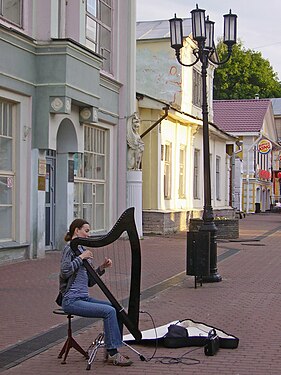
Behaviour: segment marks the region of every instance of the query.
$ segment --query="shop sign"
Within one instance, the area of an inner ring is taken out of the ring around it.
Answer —
[[[258,144],[258,149],[259,153],[264,154],[265,154],[269,153],[272,149],[272,145],[270,141],[266,139],[262,139]]]

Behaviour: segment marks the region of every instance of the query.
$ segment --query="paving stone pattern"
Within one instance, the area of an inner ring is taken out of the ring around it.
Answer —
[[[158,347],[154,358],[147,362],[141,361],[138,356],[127,348],[122,348],[122,352],[129,355],[134,360],[134,364],[128,368],[113,367],[103,363],[101,349],[89,373],[102,374],[140,374],[144,375],[169,374],[264,375],[281,375],[281,338],[280,325],[281,297],[280,293],[281,279],[281,215],[274,213],[248,215],[240,221],[240,238],[232,241],[223,240],[218,242],[218,269],[223,278],[222,282],[205,284],[194,289],[194,278],[185,274],[186,234],[147,237],[141,241],[143,262],[142,275],[142,294],[147,297],[141,301],[141,311],[148,312],[140,314],[140,330],[153,328],[153,323],[158,326],[180,319],[190,319],[219,328],[241,339],[238,348],[233,350],[220,349],[214,357],[205,357],[203,348],[196,347],[173,349]],[[33,338],[39,338],[66,323],[66,318],[52,314],[55,305],[53,301],[57,291],[57,277],[60,252],[51,252],[43,259],[26,261],[0,267],[0,294],[1,300],[0,313],[0,361],[4,354]],[[62,365],[57,357],[63,343],[62,338],[45,349],[42,341],[42,349],[27,355],[26,359],[18,364],[12,363],[2,369],[2,374],[39,375],[81,374],[86,370],[86,362],[80,354],[71,348],[66,364]],[[102,328],[101,322],[96,322],[76,332],[75,337],[81,346],[86,349]],[[155,348],[150,345],[133,345],[137,350],[148,359],[153,355]],[[172,363],[163,362],[160,357],[172,357],[177,359]],[[149,287],[158,293],[145,295]],[[160,283],[168,279],[170,283]],[[174,274],[179,276],[173,279]]]

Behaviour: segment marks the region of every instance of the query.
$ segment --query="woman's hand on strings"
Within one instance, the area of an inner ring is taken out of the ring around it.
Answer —
[[[111,259],[106,257],[104,261],[101,265],[100,268],[102,272],[105,268],[108,268],[112,266],[112,261]]]

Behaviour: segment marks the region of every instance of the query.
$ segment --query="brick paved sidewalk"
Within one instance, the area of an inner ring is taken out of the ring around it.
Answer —
[[[113,368],[103,363],[100,352],[91,370],[99,374],[109,374],[112,370],[117,374],[161,374],[180,373],[192,374],[279,375],[281,367],[279,329],[281,302],[280,295],[281,269],[281,260],[279,246],[281,239],[281,220],[278,214],[249,215],[240,221],[240,237],[238,241],[226,242],[219,242],[218,249],[219,259],[226,258],[218,262],[219,271],[223,278],[223,282],[205,285],[194,290],[194,279],[186,276],[174,285],[141,302],[141,310],[149,313],[157,326],[179,319],[190,319],[212,325],[238,337],[240,341],[238,349],[232,350],[220,349],[215,357],[206,357],[203,352],[203,348],[190,348],[170,349],[159,347],[155,356],[168,356],[179,357],[185,353],[194,350],[186,357],[198,360],[200,364],[163,364],[153,359],[149,362],[143,362],[126,348],[123,350],[134,359],[134,365],[126,369]],[[0,267],[0,293],[1,301],[10,302],[1,304],[1,346],[4,348],[21,340],[49,330],[52,326],[60,324],[65,320],[52,314],[53,299],[57,286],[57,265],[55,261],[59,261],[59,254],[50,254],[44,259]],[[170,237],[153,237],[142,241],[143,263],[143,290],[185,270],[185,236],[178,235]],[[61,348],[62,342],[47,350],[3,372],[7,374],[77,374],[85,370],[86,366],[85,360],[72,349],[66,365],[61,365],[57,356]],[[96,323],[75,336],[78,342],[86,349],[101,328],[100,323]],[[145,314],[140,314],[140,327],[143,331],[153,326],[149,316]],[[135,346],[147,358],[151,357],[154,350],[153,346]]]

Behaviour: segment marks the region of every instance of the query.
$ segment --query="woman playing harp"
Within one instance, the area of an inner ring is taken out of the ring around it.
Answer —
[[[68,242],[63,251],[61,261],[61,268],[60,275],[61,283],[65,285],[65,289],[62,284],[60,288],[63,292],[62,308],[67,313],[85,317],[96,318],[102,318],[104,323],[104,338],[106,350],[106,361],[110,364],[121,366],[129,366],[133,363],[129,358],[122,355],[118,352],[118,348],[122,346],[122,325],[118,318],[115,308],[107,301],[98,300],[89,296],[88,288],[95,284],[93,280],[89,277],[86,269],[82,261],[86,259],[91,265],[93,261],[93,252],[80,245],[79,248],[80,252],[80,256],[75,256],[70,246],[69,242],[75,238],[87,238],[89,235],[90,227],[88,222],[82,219],[75,219],[71,224],[64,240]],[[100,276],[104,273],[106,268],[111,267],[112,263],[111,259],[105,258],[104,262],[95,270]]]

